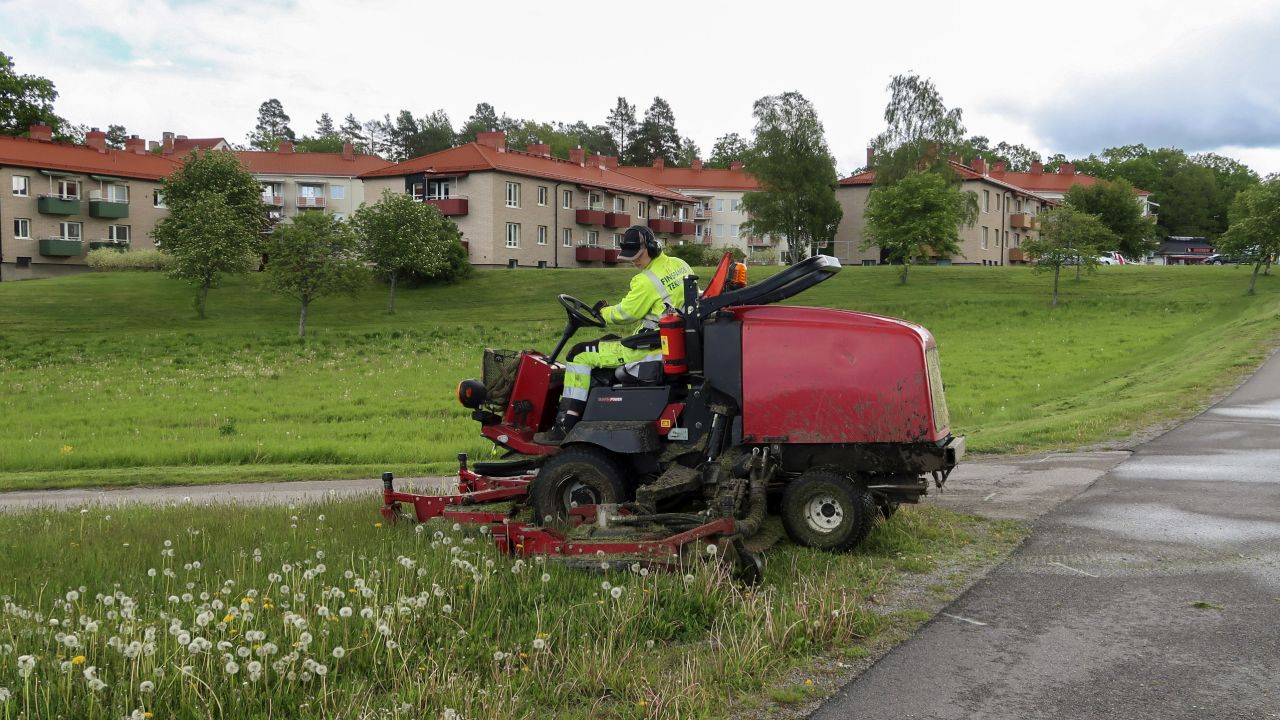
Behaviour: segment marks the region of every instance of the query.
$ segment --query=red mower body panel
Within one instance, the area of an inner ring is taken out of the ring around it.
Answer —
[[[933,336],[923,327],[901,320],[853,311],[809,307],[747,306],[731,310],[742,323],[742,433],[746,443],[907,443],[936,442],[948,438],[949,424]]]

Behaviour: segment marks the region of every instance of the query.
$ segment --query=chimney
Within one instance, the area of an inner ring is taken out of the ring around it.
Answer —
[[[867,147],[866,152],[866,166],[870,168],[874,166],[875,154],[874,148],[870,147]]]
[[[1007,163],[1003,161],[992,162],[991,172],[992,174],[999,173],[1003,174],[1007,169]]]
[[[956,154],[951,154],[948,156],[948,160],[953,163],[962,164],[962,160],[960,156]]]
[[[699,158],[694,158],[691,163],[691,169],[695,171],[701,171],[703,168],[703,161]]]
[[[162,147],[160,142],[156,141],[148,141],[147,146],[148,152],[152,152],[159,151]]]
[[[1039,161],[1031,162],[1031,174],[1038,175],[1043,174],[1044,166],[1043,168],[1043,163]]]
[[[612,169],[617,169],[619,162],[617,156],[604,156],[603,159],[605,167]]]
[[[175,136],[175,140],[177,140],[184,141],[188,139],[188,136],[180,134]]]
[[[652,167],[658,169],[663,169],[665,166],[665,160],[662,158],[657,158],[652,162]]]
[[[478,132],[476,138],[476,144],[500,151],[505,151],[506,147],[505,131],[493,131],[491,132]]]
[[[163,149],[162,151],[164,155],[170,155],[174,153],[174,133],[166,131],[162,133],[162,145]]]
[[[131,153],[141,155],[146,154],[146,141],[136,135],[132,135],[125,140],[125,151]]]
[[[541,143],[531,143],[527,145],[527,151],[529,154],[543,157],[550,157],[551,151],[549,144]]]
[[[971,160],[970,166],[974,171],[985,176],[987,173],[987,169],[986,160],[979,156]]]
[[[52,129],[49,125],[38,123],[30,126],[28,133],[28,137],[33,140],[48,142],[52,142]]]
[[[588,158],[587,165],[590,167],[598,167],[602,168],[606,167],[605,158],[602,154],[594,153]]]
[[[734,161],[730,163],[730,170],[740,171],[744,168],[744,164],[739,161]]]
[[[354,149],[352,143],[344,143],[342,149],[342,156],[343,160],[354,161]]]
[[[286,140],[281,140],[278,145],[277,153],[284,154],[290,154],[294,153],[294,143]]]
[[[585,155],[585,151],[579,146],[569,150],[569,160],[575,164],[580,165],[584,165]]]
[[[1075,174],[1074,164],[1069,162],[1064,162],[1059,165],[1058,172],[1059,175],[1065,175],[1070,176]]]
[[[85,137],[85,145],[97,150],[101,153],[107,153],[106,137],[106,133],[95,127],[86,132]]]

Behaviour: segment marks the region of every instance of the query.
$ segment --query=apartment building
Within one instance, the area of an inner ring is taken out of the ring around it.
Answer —
[[[1037,236],[1039,227],[1038,217],[1054,203],[1034,192],[995,176],[982,158],[975,158],[967,165],[960,162],[958,158],[951,158],[951,168],[961,177],[961,189],[974,194],[977,198],[979,213],[973,225],[960,227],[960,254],[949,258],[937,258],[939,262],[953,264],[1004,265],[1026,262],[1021,248],[1023,241]],[[882,261],[880,249],[874,246],[864,249],[866,203],[875,179],[875,170],[868,170],[840,180],[835,194],[844,214],[835,236],[833,254],[845,264],[876,265]]]
[[[84,145],[54,143],[49,126],[37,125],[31,127],[28,138],[0,137],[0,281],[53,277],[87,270],[85,256],[89,250],[101,247],[124,249],[154,247],[150,233],[166,212],[159,192],[161,180],[179,166],[174,160],[146,152],[146,141],[135,136],[128,139],[124,151],[107,148],[106,133],[94,128],[87,133]]]
[[[384,189],[411,194],[415,199],[434,205],[458,225],[472,264],[478,267],[579,267],[617,264],[618,244],[627,226],[646,223],[663,242],[677,242],[695,236],[696,228],[691,219],[694,198],[647,182],[620,171],[615,159],[593,154],[589,159],[581,149],[571,151],[569,160],[552,157],[549,144],[534,144],[521,151],[507,147],[503,132],[479,133],[477,141],[362,174],[366,197],[377,198]]]
[[[377,202],[377,193],[366,195],[365,183],[359,178],[362,174],[390,167],[392,163],[377,156],[355,153],[351,144],[346,144],[340,153],[295,152],[293,142],[281,142],[276,151],[239,151],[235,153],[240,162],[261,183],[263,200],[272,219],[278,221],[293,217],[302,212],[317,211],[328,212],[341,219],[348,218],[365,201]]]
[[[1074,185],[1089,187],[1099,180],[1091,175],[1076,172],[1073,163],[1060,163],[1057,172],[1046,173],[1041,162],[1032,163],[1029,172],[1011,172],[1006,169],[1006,164],[1002,162],[991,163],[990,174],[992,178],[1013,184],[1054,202],[1060,202]],[[1142,209],[1142,214],[1155,222],[1158,204],[1152,201],[1152,193],[1135,187],[1134,194]]]
[[[684,238],[684,242],[696,242],[719,247],[736,247],[749,255],[755,252],[768,250],[774,245],[768,238],[748,236],[743,227],[749,217],[743,208],[742,199],[746,192],[757,191],[761,188],[755,178],[743,170],[742,162],[733,162],[729,169],[706,168],[700,159],[695,159],[688,168],[667,167],[662,159],[658,159],[650,166],[621,166],[617,170],[649,183],[663,187],[693,198],[696,202],[692,209],[695,232],[693,238]]]

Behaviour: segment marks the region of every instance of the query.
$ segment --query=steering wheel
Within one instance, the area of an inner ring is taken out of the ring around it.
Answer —
[[[603,328],[607,325],[606,321],[588,305],[575,297],[567,294],[560,294],[557,299],[566,311],[571,321],[576,325]]]

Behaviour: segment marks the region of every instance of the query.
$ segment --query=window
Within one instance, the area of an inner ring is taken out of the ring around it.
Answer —
[[[603,209],[601,196],[597,193],[588,193],[588,208],[594,210],[598,210]]]
[[[998,212],[1001,208],[1001,195],[997,194],[996,199],[996,208]]]
[[[637,216],[640,218],[647,218],[648,214],[648,206],[647,202],[643,201],[639,201],[637,204]]]
[[[330,186],[330,197],[335,200],[345,200],[345,186],[338,185]]]
[[[157,208],[165,208],[168,206],[165,205],[164,198],[161,192],[157,190],[153,192],[153,206]]]
[[[593,247],[598,246],[599,242],[599,231],[587,231],[587,245]]]
[[[60,179],[56,181],[56,195],[64,199],[78,199],[80,195],[80,184],[78,180],[72,180]]]
[[[520,208],[520,184],[516,182],[506,182],[506,207],[513,208]]]
[[[724,198],[717,198],[715,202],[715,212],[724,212]]]
[[[730,234],[731,238],[737,239],[739,236],[739,225],[734,224],[730,226]]]
[[[730,203],[732,211],[739,211],[741,208],[741,204],[742,204],[740,199],[731,199]]]
[[[62,222],[60,225],[60,237],[69,240],[80,240],[82,236],[82,224],[78,222]]]
[[[261,186],[263,202],[268,205],[277,205],[282,201],[279,199],[283,192],[282,187],[274,183],[263,183]]]
[[[516,223],[507,223],[506,228],[506,248],[518,248],[520,237],[520,224]],[[508,186],[512,185],[509,182]]]
[[[658,207],[658,215],[659,219],[668,217],[668,207],[665,203],[661,203]]]
[[[12,177],[12,191],[13,195],[18,196],[25,197],[29,196],[29,177],[16,175]]]
[[[1014,233],[1014,241],[1015,247],[1020,247],[1020,234],[1018,233]]]
[[[615,196],[613,200],[613,212],[617,213],[621,213],[625,212],[626,204],[625,198],[620,196]]]
[[[451,179],[432,179],[427,181],[426,190],[428,199],[449,199],[451,196]]]
[[[130,226],[126,225],[110,225],[108,228],[108,240],[127,244],[130,240]]]
[[[982,229],[981,249],[984,250],[988,249],[989,239],[989,228],[985,226]]]
[[[31,257],[25,257],[20,256],[16,258],[16,268],[29,268],[31,264]]]
[[[562,192],[562,209],[571,209],[573,200],[573,192],[570,190],[566,190]]]
[[[334,219],[338,221],[344,221],[346,218],[346,214],[342,212],[334,212],[333,215]]]
[[[572,228],[564,228],[562,231],[562,247],[572,247]]]
[[[613,249],[619,249],[624,235],[617,233],[612,234]]]
[[[410,193],[415,201],[423,201],[425,198],[425,187],[424,183],[414,183],[411,187]]]
[[[15,218],[13,222],[14,239],[30,239],[30,219],[24,218]]]
[[[990,212],[990,190],[983,190],[983,212]]]
[[[537,191],[537,204],[540,206],[544,206],[548,205],[549,192],[547,186],[538,186]]]
[[[129,198],[128,185],[107,184],[105,188],[104,196],[107,201],[118,203],[128,203]]]
[[[715,230],[714,237],[724,237],[724,224],[715,224]]]
[[[537,245],[548,245],[548,227],[544,225],[539,225],[537,228]]]
[[[698,238],[703,238],[705,225],[697,225],[695,229],[695,236]]]
[[[688,209],[684,206],[680,206],[676,211],[676,215],[679,221],[683,221],[687,220],[687,215]]]

